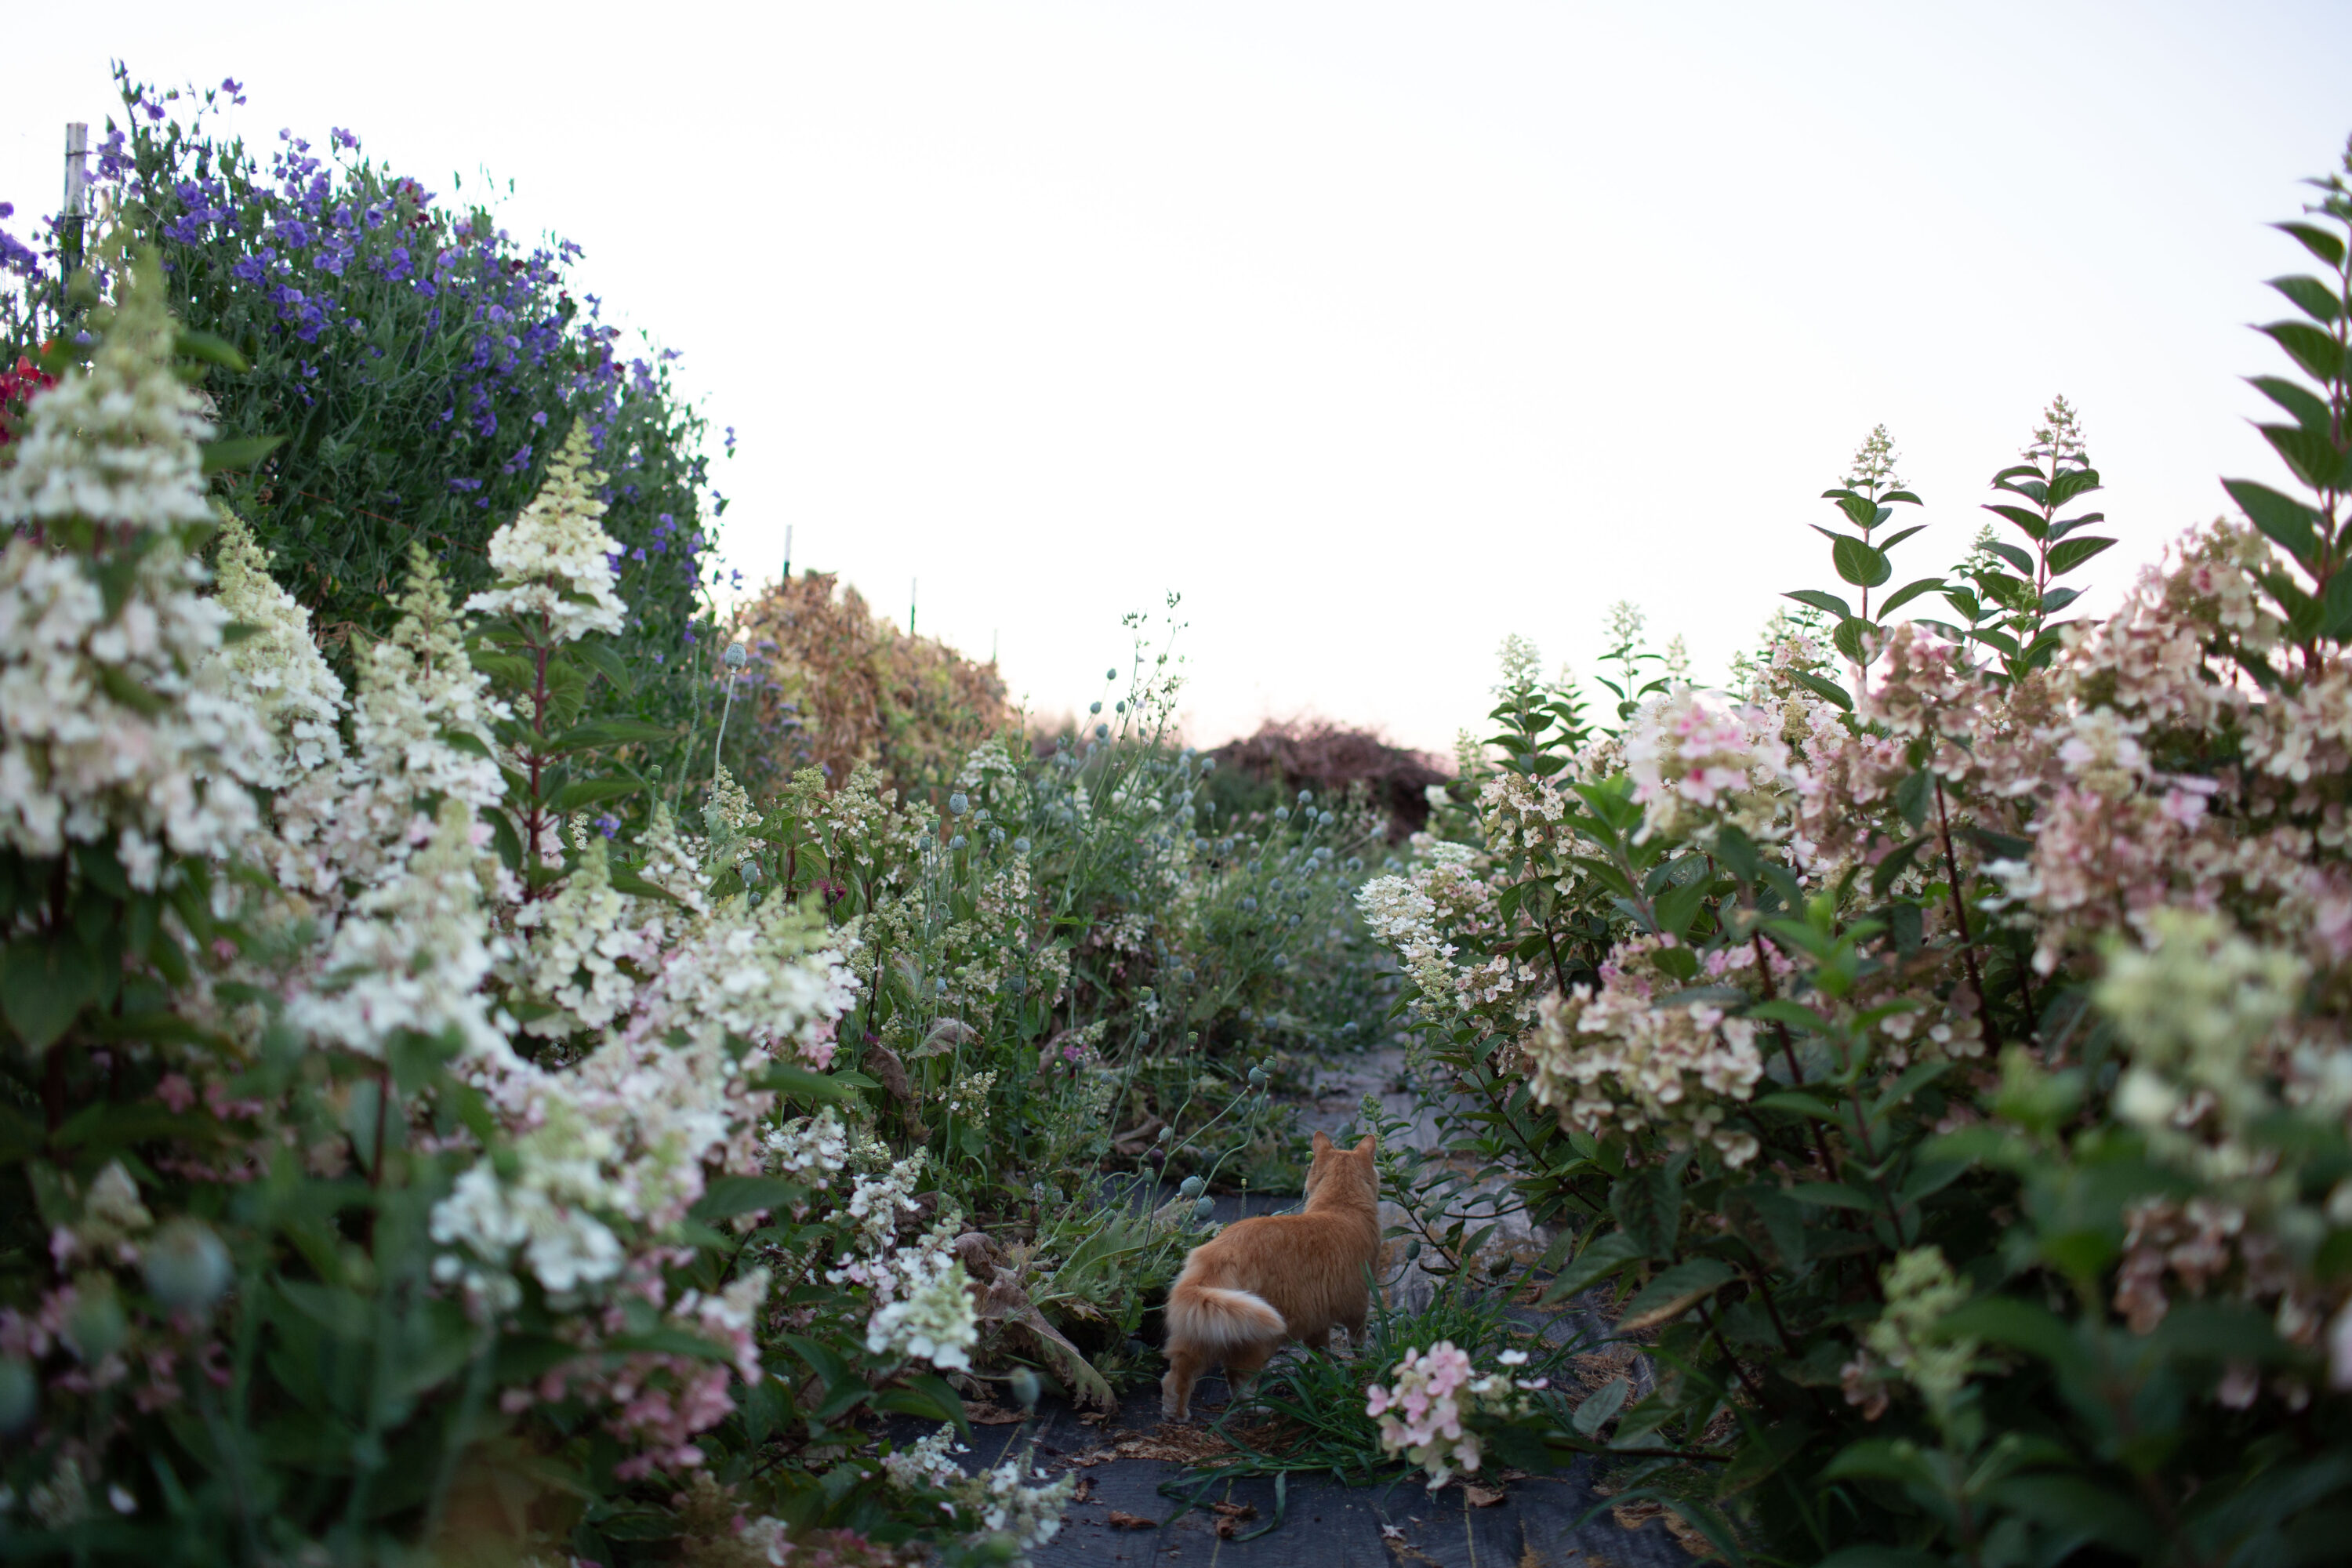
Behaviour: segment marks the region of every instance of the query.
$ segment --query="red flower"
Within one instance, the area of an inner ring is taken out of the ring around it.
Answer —
[[[0,447],[13,440],[13,430],[35,395],[56,384],[55,378],[40,370],[28,356],[20,355],[13,367],[0,370]]]

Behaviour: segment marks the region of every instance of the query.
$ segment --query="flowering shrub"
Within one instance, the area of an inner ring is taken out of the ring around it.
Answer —
[[[629,353],[593,296],[577,295],[568,279],[579,247],[558,238],[530,246],[508,235],[488,205],[457,205],[366,156],[356,134],[338,127],[320,146],[286,131],[266,150],[216,134],[210,117],[244,88],[155,90],[117,72],[124,107],[92,150],[89,194],[100,215],[137,216],[163,260],[169,302],[189,347],[246,371],[206,383],[222,491],[314,625],[347,679],[366,643],[395,625],[413,547],[422,544],[458,600],[487,587],[504,567],[487,554],[490,533],[540,490],[567,431],[583,429],[602,476],[593,481],[628,617],[611,645],[631,679],[599,694],[607,710],[677,728],[704,715],[717,621],[709,595],[722,577],[712,536],[726,500],[711,488],[705,422],[670,386],[667,352]],[[40,276],[65,237],[51,219],[38,254],[0,233],[0,445],[22,417],[23,398],[72,359],[87,299]],[[676,755],[650,757],[677,773]]]
[[[2110,544],[2074,506],[2099,488],[2075,410],[2054,403],[1990,508],[2015,535],[1981,534],[1955,571],[1885,592],[1904,489],[1883,429],[1831,492],[1846,527],[1830,531],[1842,593],[1804,589],[1733,693],[1643,680],[1642,653],[1617,650],[1620,728],[1595,728],[1569,680],[1544,681],[1525,645],[1509,645],[1495,735],[1400,871],[1368,884],[1360,901],[1410,977],[1420,1046],[1466,1096],[1451,1144],[1559,1232],[1547,1300],[1606,1289],[1620,1332],[1651,1345],[1655,1388],[1474,1421],[1469,1368],[1439,1346],[1373,1394],[1400,1448],[1440,1476],[1480,1434],[1612,1455],[1624,1497],[1664,1500],[1732,1560],[1876,1563],[2120,1561],[2207,1563],[2332,1560],[2352,1490],[2352,866],[2347,866],[2345,495],[2351,487],[2352,154],[2304,220],[2282,226],[2323,268],[2274,284],[2301,316],[2263,328],[2307,380],[2255,379],[2288,418],[2261,427],[2301,489],[2229,481],[2243,517],[2191,531],[2099,622],[2065,620],[2072,574]],[[1483,1237],[1435,1229],[1448,1267],[1467,1267]],[[1896,610],[1939,600],[1949,618],[1899,620]]]
[[[1070,1489],[1010,1469],[908,1489],[858,1419],[881,1411],[958,1424],[964,1394],[1020,1375],[1107,1402],[1151,1289],[1199,1235],[1192,1204],[1103,1216],[1069,1171],[1216,1164],[1272,1137],[1258,1026],[1309,1028],[1286,1004],[1337,942],[1353,847],[1378,824],[1307,800],[1213,840],[1197,831],[1203,762],[1164,742],[1172,686],[1146,655],[1113,713],[1046,760],[983,744],[961,762],[942,801],[900,800],[863,769],[832,791],[813,768],[760,804],[725,771],[656,787],[643,750],[671,731],[590,707],[632,679],[615,647],[636,612],[591,426],[561,429],[537,489],[486,541],[494,574],[461,599],[433,551],[412,545],[381,636],[355,641],[347,683],[266,544],[205,473],[217,398],[198,391],[159,257],[116,231],[98,247],[87,353],[29,401],[0,474],[0,1017],[6,1021],[8,1244],[0,1263],[0,1535],[31,1552],[246,1553],[478,1550],[781,1563],[801,1549],[855,1562],[916,1537],[994,1561],[1049,1540]]]

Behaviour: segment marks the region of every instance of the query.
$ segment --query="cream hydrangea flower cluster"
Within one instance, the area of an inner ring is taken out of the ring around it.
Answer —
[[[1463,942],[1482,939],[1496,929],[1496,889],[1478,870],[1475,852],[1466,846],[1438,840],[1423,832],[1411,838],[1412,862],[1406,873],[1371,879],[1358,892],[1358,905],[1377,940],[1397,952],[1420,994],[1413,1004],[1417,1009],[1466,1011],[1481,1004],[1517,999],[1526,990],[1525,978],[1503,954],[1467,966],[1454,962]]]
[[[155,889],[164,853],[220,858],[234,850],[259,821],[247,784],[258,783],[273,744],[248,702],[200,683],[196,672],[221,649],[229,613],[202,591],[206,576],[190,546],[214,516],[205,497],[198,443],[211,433],[196,395],[172,370],[173,334],[158,265],[151,255],[128,267],[89,365],[33,403],[15,463],[0,473],[0,522],[12,535],[0,553],[0,837],[26,856],[55,858],[70,843],[111,845],[134,886]]]
[[[362,647],[357,655],[358,691],[352,706],[352,742],[341,761],[310,771],[275,800],[276,835],[259,847],[284,890],[331,902],[348,886],[366,887],[393,875],[420,840],[419,803],[436,797],[462,802],[480,814],[500,804],[506,788],[495,757],[492,724],[508,713],[467,655],[461,626],[430,554],[412,542],[407,578],[394,604],[399,615],[390,636]]]
[[[270,574],[271,560],[242,519],[225,510],[213,558],[217,603],[246,636],[220,651],[204,668],[207,687],[235,687],[242,691],[273,743],[255,768],[255,782],[267,790],[282,790],[314,771],[341,763],[345,752],[339,723],[347,703],[343,686],[320,655],[312,637],[310,616]]]
[[[593,493],[606,477],[592,468],[588,429],[583,421],[574,425],[533,500],[515,519],[494,532],[488,546],[489,562],[499,574],[498,584],[467,599],[468,611],[541,624],[552,644],[572,641],[590,633],[620,631],[625,610],[615,591],[612,561],[621,547],[600,525],[607,507]]]
[[[508,1021],[481,989],[503,944],[492,935],[481,895],[485,832],[466,802],[445,798],[429,842],[397,876],[362,894],[332,937],[317,981],[288,1000],[287,1021],[319,1043],[382,1060],[393,1036],[404,1031],[454,1037],[467,1055],[497,1067],[518,1066],[503,1026]]]
[[[1905,1250],[1883,1272],[1884,1308],[1864,1335],[1864,1350],[1842,1368],[1841,1380],[1846,1402],[1863,1406],[1867,1419],[1875,1420],[1888,1406],[1890,1383],[1898,1379],[1914,1386],[1938,1423],[1948,1419],[1956,1399],[1970,1375],[1979,1346],[1971,1337],[1945,1335],[1937,1326],[1943,1318],[1969,1300],[1970,1289],[1958,1282],[1937,1247]]]
[[[1754,1134],[1728,1123],[1735,1106],[1750,1099],[1764,1071],[1752,1021],[1730,1016],[1711,1001],[1662,1002],[1684,986],[1656,967],[1654,953],[1675,943],[1673,938],[1643,936],[1621,944],[1602,966],[1601,987],[1577,986],[1564,995],[1555,991],[1538,1004],[1536,1026],[1520,1043],[1536,1100],[1559,1111],[1563,1124],[1589,1132],[1656,1133],[1676,1150],[1700,1142],[1712,1144],[1730,1165],[1742,1165],[1758,1152]]]
[[[969,1447],[956,1440],[955,1427],[944,1426],[929,1436],[884,1457],[880,1463],[893,1485],[904,1491],[945,1490],[955,1507],[970,1513],[985,1533],[1009,1537],[1016,1552],[1024,1553],[1050,1542],[1058,1535],[1066,1510],[1076,1495],[1078,1477],[1069,1471],[1040,1487],[1028,1484],[1031,1479],[1046,1480],[1045,1471],[1032,1468],[1029,1449],[974,1476],[966,1476],[955,1456],[969,1452]]]

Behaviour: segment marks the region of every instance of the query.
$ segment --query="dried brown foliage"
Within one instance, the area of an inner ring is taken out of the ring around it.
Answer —
[[[994,662],[976,663],[938,639],[908,635],[872,611],[861,595],[831,574],[809,572],[765,588],[735,611],[732,632],[752,658],[737,700],[739,720],[749,703],[757,738],[748,775],[755,791],[775,784],[799,767],[820,766],[837,787],[861,762],[874,765],[887,784],[906,793],[947,783],[971,748],[1019,721]]]
[[[1392,745],[1373,731],[1348,728],[1325,720],[1267,721],[1250,737],[1231,742],[1213,751],[1220,764],[1284,791],[1310,788],[1319,796],[1342,795],[1360,784],[1390,820],[1391,841],[1400,840],[1426,826],[1430,809],[1426,795],[1428,786],[1451,782],[1431,755]]]

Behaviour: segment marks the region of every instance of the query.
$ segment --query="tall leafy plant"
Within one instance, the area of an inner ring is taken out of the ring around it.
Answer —
[[[2347,146],[2341,170],[2308,182],[2323,193],[2300,219],[2273,226],[2294,238],[2324,269],[2319,275],[2294,274],[2269,280],[2299,314],[2257,328],[2285,353],[2295,375],[2255,375],[2248,380],[2289,417],[2256,426],[2302,491],[2294,495],[2249,479],[2224,479],[2224,488],[2252,522],[2292,558],[2295,571],[2267,571],[2261,582],[2287,621],[2289,637],[2304,653],[2306,665],[2316,661],[2322,644],[2352,637],[2352,574],[2343,571],[2352,552],[2346,502],[2352,487],[2352,146]],[[2250,667],[2256,679],[2281,679],[2263,660]]]

